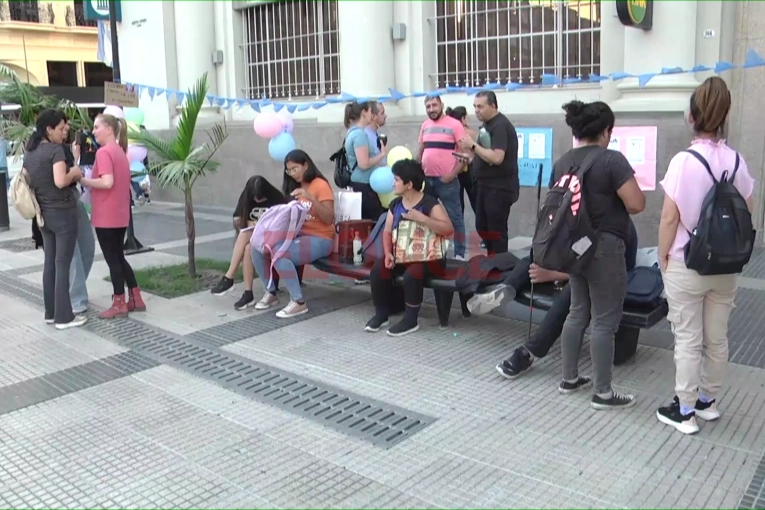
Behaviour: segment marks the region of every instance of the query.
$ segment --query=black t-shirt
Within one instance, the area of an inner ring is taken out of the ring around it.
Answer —
[[[505,114],[499,113],[490,120],[484,123],[482,127],[486,132],[489,139],[488,143],[484,142],[484,135],[480,135],[477,144],[487,148],[505,150],[504,159],[500,165],[491,165],[476,155],[473,160],[472,172],[474,177],[479,184],[484,184],[495,188],[513,192],[516,200],[520,189],[518,170],[518,142],[516,130]]]
[[[595,161],[585,176],[583,186],[583,190],[586,206],[593,227],[601,232],[606,232],[622,238],[625,242],[629,242],[631,229],[630,222],[630,217],[622,200],[617,194],[617,190],[634,176],[634,171],[624,155],[617,151],[605,150]],[[549,185],[551,187],[568,171],[574,166],[580,165],[591,150],[603,150],[598,147],[590,145],[572,149],[555,162]]]
[[[400,221],[402,216],[407,210],[404,206],[402,197],[397,197],[391,201],[388,207],[392,213],[394,218],[392,228],[395,229]],[[423,194],[423,198],[412,208],[419,211],[425,215],[430,216],[432,209],[439,204],[438,200],[432,196],[427,194]]]
[[[238,202],[233,214],[233,217],[239,217],[248,222],[257,222],[261,215],[270,207],[284,203],[284,199],[275,200],[269,199],[262,202],[257,202],[253,199],[248,202],[250,203],[244,203],[247,199],[246,194],[246,190],[244,190],[239,197]]]

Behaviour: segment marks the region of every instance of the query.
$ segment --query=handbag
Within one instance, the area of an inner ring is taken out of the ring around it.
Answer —
[[[394,264],[404,264],[445,259],[448,251],[449,240],[445,237],[436,233],[426,226],[417,222],[402,219],[398,224],[392,235]]]

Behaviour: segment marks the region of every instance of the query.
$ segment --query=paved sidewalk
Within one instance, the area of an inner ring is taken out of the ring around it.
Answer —
[[[653,507],[704,508],[762,507],[765,439],[765,374],[761,368],[732,364],[720,407],[724,416],[718,423],[703,423],[700,434],[688,438],[659,424],[653,412],[672,396],[674,369],[671,350],[641,345],[634,361],[614,371],[616,388],[636,394],[639,404],[624,412],[595,412],[588,407],[586,394],[563,396],[555,390],[561,373],[559,351],[541,361],[524,377],[510,382],[498,377],[493,366],[527,336],[527,324],[491,316],[466,320],[454,314],[450,329],[438,329],[435,308],[424,306],[421,332],[400,339],[361,331],[371,312],[367,287],[309,281],[306,288],[311,314],[282,322],[270,312],[233,312],[227,299],[203,293],[173,301],[150,297],[150,313],[108,323],[92,317],[86,329],[58,332],[42,322],[39,253],[13,254],[0,248],[0,507],[163,507],[240,508],[244,507],[515,508]],[[89,282],[96,306],[104,305],[103,262],[97,262]],[[135,266],[176,261],[178,256],[160,252],[130,257]],[[584,355],[582,373],[590,373],[589,357]],[[0,242],[24,233],[0,234]]]

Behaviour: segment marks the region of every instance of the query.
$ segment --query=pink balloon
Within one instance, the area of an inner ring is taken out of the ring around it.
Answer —
[[[104,109],[103,114],[113,116],[117,118],[124,119],[125,115],[123,109],[118,106],[110,105]]]
[[[147,149],[145,147],[137,145],[129,145],[127,151],[127,157],[130,162],[141,162],[147,157],[148,153]]]
[[[293,133],[294,127],[294,122],[291,113],[284,107],[278,114],[282,122],[283,130],[290,134]]]
[[[256,134],[264,138],[269,139],[274,137],[284,130],[284,126],[281,118],[277,113],[271,112],[265,112],[258,115],[254,121],[253,126]]]

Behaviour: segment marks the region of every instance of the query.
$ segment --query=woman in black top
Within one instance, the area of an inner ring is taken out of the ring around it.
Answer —
[[[242,264],[245,291],[240,300],[235,303],[235,308],[240,311],[255,303],[252,291],[254,276],[254,269],[250,252],[250,241],[255,224],[264,211],[272,206],[285,203],[285,196],[268,181],[260,175],[249,178],[240,196],[233,215],[234,219],[234,227],[237,233],[237,237],[228,271],[211,291],[213,295],[223,296],[232,288],[234,283],[233,278],[240,264]]]
[[[423,279],[432,274],[431,268],[443,268],[443,261],[417,262],[406,264],[396,263],[393,253],[392,234],[402,220],[412,221],[424,225],[436,234],[447,237],[453,235],[454,229],[445,209],[435,198],[420,191],[425,180],[424,172],[420,163],[412,160],[403,160],[394,164],[392,170],[394,177],[394,192],[397,196],[389,205],[383,236],[384,258],[377,261],[370,274],[371,291],[376,315],[366,324],[365,331],[376,332],[387,325],[393,304],[394,295],[392,291],[394,277],[404,274],[403,286],[405,306],[405,314],[402,320],[387,331],[389,336],[402,336],[419,330],[418,317],[423,297]]]
[[[67,133],[66,119],[62,112],[55,110],[45,110],[38,117],[35,131],[26,146],[23,171],[40,205],[43,224],[40,228],[44,243],[45,258],[43,276],[43,285],[46,322],[60,329],[80,326],[88,321],[86,317],[73,315],[69,291],[70,270],[78,235],[77,201],[70,186],[83,176],[78,167],[68,168],[65,153],[62,145]]]

